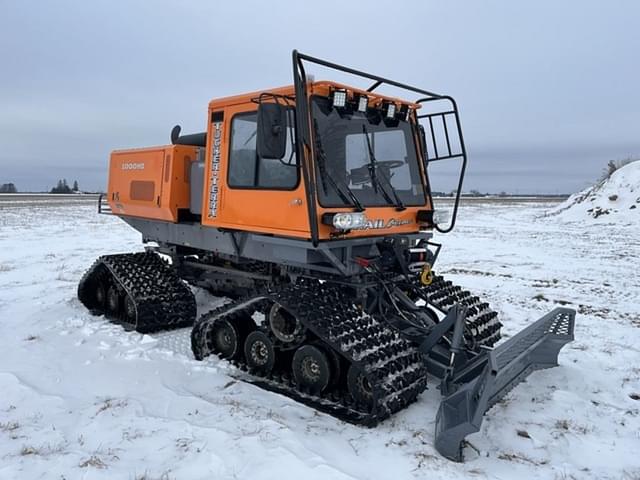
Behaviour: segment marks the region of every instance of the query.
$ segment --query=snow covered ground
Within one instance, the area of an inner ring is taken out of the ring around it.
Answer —
[[[359,428],[318,413],[285,398],[233,380],[231,366],[215,358],[201,363],[190,358],[187,343],[175,343],[176,336],[134,334],[86,312],[74,295],[78,279],[99,254],[140,250],[139,235],[115,217],[97,216],[94,205],[4,204],[0,203],[0,479],[133,479],[137,478],[196,479],[359,479],[449,478],[640,479],[640,262],[639,222],[596,224],[567,221],[542,215],[554,204],[529,202],[470,202],[462,208],[456,233],[437,238],[445,243],[438,270],[488,299],[501,315],[507,336],[559,304],[577,309],[576,340],[560,353],[560,367],[535,373],[489,412],[480,432],[469,437],[466,464],[455,464],[438,456],[433,446],[434,419],[439,397],[434,381],[416,404],[374,429]],[[221,301],[199,291],[197,296],[201,312]]]
[[[607,178],[603,179],[594,185],[572,195],[564,202],[548,212],[553,215],[559,215],[565,221],[596,221],[600,223],[617,222],[625,222],[636,225],[640,225],[640,160],[636,160],[620,167]]]

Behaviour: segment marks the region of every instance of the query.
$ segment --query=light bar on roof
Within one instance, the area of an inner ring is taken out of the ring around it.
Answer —
[[[367,111],[368,103],[368,97],[365,95],[359,95],[357,103],[357,110],[360,112],[365,112]]]
[[[346,107],[347,99],[347,91],[343,89],[334,89],[332,95],[333,107],[341,108],[345,108]]]
[[[408,121],[409,121],[410,117],[410,114],[411,110],[408,105],[404,104],[402,104],[399,111],[398,116],[401,120]]]
[[[396,111],[396,107],[395,103],[391,102],[384,102],[383,105],[383,112],[386,118],[390,119],[394,119],[395,117]]]

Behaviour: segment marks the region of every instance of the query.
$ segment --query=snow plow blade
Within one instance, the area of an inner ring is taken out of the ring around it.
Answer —
[[[463,461],[463,441],[467,435],[479,431],[484,414],[509,391],[534,371],[559,365],[557,360],[560,349],[574,338],[575,311],[567,308],[557,308],[529,326],[507,341],[479,356],[443,384],[445,391],[455,391],[441,401],[436,418],[435,445],[438,452],[449,459],[456,461]]]

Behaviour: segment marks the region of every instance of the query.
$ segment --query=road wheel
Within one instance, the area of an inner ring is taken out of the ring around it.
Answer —
[[[373,394],[371,384],[360,368],[353,364],[349,368],[347,375],[347,385],[349,393],[356,403],[367,406],[373,405]]]
[[[242,339],[239,330],[236,325],[228,320],[220,320],[215,322],[212,331],[212,341],[213,351],[220,357],[226,359],[237,359],[241,354]]]
[[[267,334],[261,330],[257,330],[252,332],[248,335],[244,345],[245,360],[250,370],[261,375],[267,375],[273,370],[276,358],[276,353],[273,343]]]
[[[294,355],[292,365],[293,374],[299,389],[308,390],[314,393],[320,393],[326,389],[331,380],[332,373],[330,360],[324,351],[320,347],[313,345],[305,345],[297,349]]]
[[[107,292],[107,308],[109,313],[115,316],[118,315],[120,308],[120,295],[118,289],[114,286],[110,286]]]

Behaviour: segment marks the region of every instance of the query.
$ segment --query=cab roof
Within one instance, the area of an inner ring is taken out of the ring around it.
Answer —
[[[343,84],[336,82],[321,80],[322,81],[307,82],[309,95],[328,95],[331,89],[345,89],[352,93],[366,95],[370,98],[389,101],[397,103],[406,104],[414,109],[420,109],[421,105],[401,98],[388,96]],[[243,104],[252,101],[257,102],[260,95],[265,93],[295,98],[295,90],[293,85],[284,86],[214,99],[209,102],[209,109],[214,110],[234,105]]]

